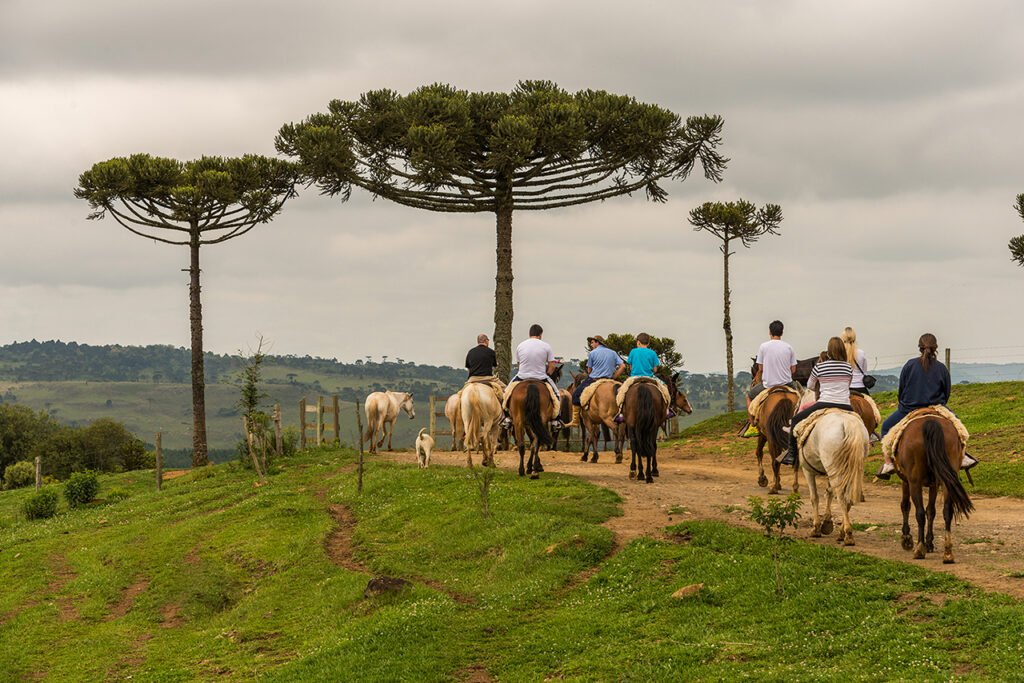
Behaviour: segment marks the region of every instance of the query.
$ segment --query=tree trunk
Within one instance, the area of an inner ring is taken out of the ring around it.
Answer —
[[[495,327],[493,336],[498,365],[497,370],[498,377],[507,382],[510,378],[512,359],[511,345],[512,341],[513,301],[512,240],[512,206],[509,202],[501,205],[496,213],[497,244],[496,249],[496,277],[494,323]]]
[[[191,334],[191,365],[193,416],[193,443],[192,466],[197,467],[209,465],[207,442],[205,405],[205,387],[202,327],[202,311],[200,294],[199,233],[194,231],[190,246],[191,257],[190,268],[190,312]]]
[[[729,240],[725,239],[723,244],[724,266],[724,305],[723,328],[725,333],[726,345],[727,375],[727,409],[730,413],[735,409],[734,390],[733,336],[731,326],[731,314],[729,278]]]

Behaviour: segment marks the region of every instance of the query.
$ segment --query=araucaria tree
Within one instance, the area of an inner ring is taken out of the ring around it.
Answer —
[[[305,179],[315,182],[324,194],[348,196],[352,184],[405,206],[441,212],[485,212],[495,214],[497,236],[494,335],[499,374],[507,380],[510,369],[513,313],[512,218],[516,210],[544,210],[583,204],[643,190],[651,201],[665,201],[668,192],[658,184],[663,178],[685,179],[699,160],[706,178],[719,181],[727,160],[717,152],[723,122],[719,116],[693,116],[684,122],[671,111],[624,96],[589,90],[570,93],[547,81],[521,82],[511,93],[467,92],[443,84],[427,85],[405,96],[386,89],[363,94],[358,101],[331,101],[328,111],[282,127],[277,138],[277,150],[300,161]]]
[[[729,259],[735,252],[729,251],[736,242],[748,248],[762,236],[766,234],[777,235],[783,212],[778,205],[767,204],[759,210],[754,204],[741,199],[735,202],[708,202],[690,211],[689,220],[696,231],[705,231],[713,235],[721,241],[720,251],[723,255],[724,267],[724,307],[723,326],[726,340],[727,382],[728,389],[727,408],[730,412],[734,410],[734,382],[733,339],[731,321],[731,295],[729,275]]]
[[[1012,257],[1019,265],[1024,266],[1024,234],[1012,238],[1009,242],[1008,247],[1011,253]],[[1024,220],[1024,193],[1017,196],[1015,207],[1022,220]]]
[[[243,235],[258,224],[268,222],[278,214],[284,202],[295,195],[297,169],[291,162],[252,155],[235,158],[206,157],[187,162],[141,154],[114,159],[98,163],[80,176],[74,196],[86,200],[94,210],[89,219],[99,219],[108,214],[132,233],[167,244],[188,246],[190,250],[190,289],[191,363],[193,405],[193,467],[208,464],[205,410],[205,389],[200,288],[199,248],[203,245],[215,244]]]

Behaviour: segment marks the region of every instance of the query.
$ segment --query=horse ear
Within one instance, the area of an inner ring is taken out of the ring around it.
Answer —
[[[672,378],[674,381],[679,382],[678,381],[680,374],[679,372],[675,372],[672,376]]]

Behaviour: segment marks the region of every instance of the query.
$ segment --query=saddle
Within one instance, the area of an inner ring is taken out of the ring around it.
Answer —
[[[787,385],[780,385],[766,390],[760,393],[751,401],[748,412],[752,420],[755,424],[760,424],[760,414],[762,406],[769,396],[781,392],[787,392],[792,394],[797,400],[797,406],[802,398],[802,393]]]
[[[890,430],[882,440],[883,453],[889,457],[894,457],[897,452],[900,439],[905,429],[914,421],[930,417],[938,417],[948,420],[955,426],[960,438],[961,451],[965,450],[969,437],[969,433],[959,418],[944,406],[940,405],[936,405],[928,407],[916,409],[907,415]]]
[[[616,399],[617,403],[621,410],[625,397],[629,389],[635,384],[650,383],[657,387],[662,395],[666,405],[670,405],[671,401],[667,385],[656,377],[638,376],[631,376],[625,380],[621,387],[617,390]]]
[[[561,397],[555,393],[549,382],[537,379],[527,379],[510,382],[504,390],[504,394],[502,398],[502,406],[503,410],[507,410],[507,406],[508,400],[517,385],[523,382],[530,381],[538,382],[544,386],[552,400],[552,404],[556,407],[556,412],[561,404]]]
[[[610,383],[614,384],[618,383],[617,380],[610,378],[602,378],[596,380],[591,384],[584,388],[580,396],[580,403],[582,408],[589,409],[589,404],[597,390],[602,384]]]
[[[792,437],[796,439],[798,448],[802,450],[812,431],[817,422],[826,415],[839,413],[854,415],[859,423],[860,419],[855,412],[845,410],[838,408],[825,408],[827,409],[817,410],[799,423],[793,433]]]

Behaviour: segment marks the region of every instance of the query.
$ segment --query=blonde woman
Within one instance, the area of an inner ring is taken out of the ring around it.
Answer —
[[[850,386],[850,391],[861,394],[868,395],[869,391],[864,382],[864,377],[866,373],[867,361],[865,352],[858,347],[856,333],[852,327],[846,326],[840,336],[845,347],[846,355],[846,360],[852,368],[853,376]]]

